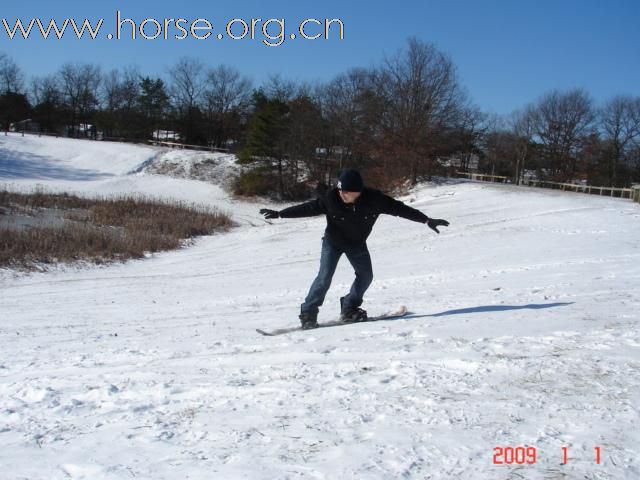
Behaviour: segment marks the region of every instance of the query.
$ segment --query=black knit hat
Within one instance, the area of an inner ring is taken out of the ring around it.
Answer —
[[[340,173],[337,185],[337,189],[353,192],[362,192],[364,185],[362,178],[359,172],[355,170],[351,169],[345,169]]]

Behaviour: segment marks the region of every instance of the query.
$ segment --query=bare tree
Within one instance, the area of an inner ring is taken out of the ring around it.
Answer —
[[[188,110],[198,106],[205,86],[204,81],[204,65],[199,60],[185,57],[179,60],[175,66],[170,68],[169,73],[171,81],[171,94],[175,104],[180,109]]]
[[[54,74],[42,77],[34,77],[31,82],[30,94],[33,104],[36,105],[45,103],[49,103],[59,105],[61,102],[61,98],[60,87]]]
[[[483,113],[478,107],[470,104],[466,105],[462,104],[458,114],[453,118],[453,128],[448,129],[447,133],[443,139],[442,153],[446,154],[447,150],[458,158],[460,162],[460,167],[463,171],[468,170],[473,156],[479,153],[482,142],[488,131],[487,114]]]
[[[617,184],[618,180],[619,165],[635,141],[640,138],[640,97],[618,96],[607,102],[599,112],[600,127],[610,147],[606,160],[609,185],[613,186]]]
[[[513,173],[515,162],[514,155],[517,149],[518,137],[512,132],[505,129],[493,130],[487,133],[484,138],[483,147],[486,165],[485,169],[489,171],[491,175],[509,176]]]
[[[24,74],[18,65],[9,57],[5,53],[0,53],[0,83],[1,93],[20,93],[24,88]]]
[[[135,109],[141,92],[140,84],[142,77],[142,75],[137,65],[131,65],[122,69],[120,89],[120,99],[122,103],[122,108],[126,111],[131,111]]]
[[[188,141],[198,141],[196,131],[199,127],[198,123],[203,92],[205,87],[204,76],[204,66],[202,62],[193,58],[184,57],[179,60],[176,65],[169,69],[169,74],[171,82],[170,91],[174,106],[179,116],[179,121],[184,138]]]
[[[98,93],[101,82],[101,76],[100,67],[89,64],[64,64],[58,74],[60,79],[59,81],[65,105],[69,111],[71,127],[75,135],[79,132],[78,125],[82,123],[88,123],[90,115],[94,112],[99,102]]]
[[[534,123],[535,134],[541,142],[548,168],[553,176],[560,176],[564,179],[574,179],[577,169],[577,153],[581,146],[584,138],[591,133],[595,116],[590,96],[583,89],[575,89],[564,93],[554,89],[542,97],[535,108]]]
[[[640,183],[640,145],[636,142],[629,150],[628,155],[628,159],[630,166],[632,170],[631,181],[633,182]]]
[[[141,77],[138,67],[130,66],[121,70],[115,69],[105,74],[102,81],[100,90],[101,96],[102,109],[99,116],[101,124],[109,136],[116,135],[120,136],[140,138],[139,117],[135,111],[140,93],[140,81]]]
[[[39,122],[41,130],[47,132],[53,132],[58,130],[60,118],[60,109],[63,103],[62,95],[59,83],[55,75],[49,75],[42,77],[37,77],[32,79],[30,93],[34,107],[34,118]]]
[[[298,87],[295,82],[283,78],[278,74],[270,76],[267,82],[262,86],[265,93],[269,98],[277,100],[281,102],[286,103],[298,95],[305,93],[300,92]]]
[[[515,169],[514,176],[516,185],[520,185],[524,171],[525,162],[530,152],[530,145],[532,144],[535,131],[535,110],[534,106],[530,104],[523,109],[515,111],[511,116],[510,121],[511,130],[515,137]]]
[[[385,99],[385,113],[382,118],[385,135],[388,139],[387,148],[407,163],[412,183],[416,182],[419,175],[430,174],[433,157],[437,147],[436,140],[443,130],[455,123],[466,102],[466,97],[458,82],[454,65],[449,57],[436,49],[433,45],[411,37],[406,51],[400,52],[386,61],[384,67],[378,72],[377,90]]]
[[[135,107],[140,91],[139,85],[142,76],[137,66],[130,66],[121,70],[115,69],[105,74],[102,83],[102,98],[104,107],[110,110],[127,109],[131,109]]]
[[[113,112],[121,108],[122,102],[121,74],[118,69],[114,69],[105,74],[102,83],[102,99],[104,108],[108,111]]]
[[[374,93],[375,88],[373,75],[370,70],[360,69],[354,69],[338,76],[323,88],[319,95],[323,115],[326,119],[329,129],[326,147],[327,161],[325,167],[327,178],[331,177],[333,167],[340,170],[349,162],[358,164],[371,153],[375,140],[373,132],[381,114],[377,115],[370,114],[377,107],[374,100],[378,98]]]
[[[230,67],[222,65],[207,72],[205,88],[203,93],[205,110],[210,129],[210,138],[217,146],[222,147],[229,138],[233,131],[237,131],[241,120],[246,113],[251,102],[252,83],[249,78],[242,76],[240,72]]]

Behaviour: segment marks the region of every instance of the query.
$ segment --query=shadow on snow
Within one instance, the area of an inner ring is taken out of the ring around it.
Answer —
[[[418,315],[414,313],[410,313],[400,318],[415,318],[438,317],[452,315],[478,313],[498,312],[516,310],[527,310],[525,309],[535,310],[572,305],[575,302],[555,302],[557,303],[541,304],[511,305],[495,305],[481,306],[458,309],[449,310],[433,314]]]
[[[70,168],[57,165],[48,157],[24,152],[20,152],[4,148],[0,148],[0,179],[46,179],[69,180],[96,180],[113,176],[93,170]]]

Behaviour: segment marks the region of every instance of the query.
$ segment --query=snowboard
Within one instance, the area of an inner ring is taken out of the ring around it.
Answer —
[[[382,314],[370,317],[365,321],[357,322],[345,322],[338,319],[324,323],[319,323],[318,328],[324,328],[341,326],[365,323],[373,322],[383,320],[399,318],[405,316],[409,313],[405,305],[398,308],[398,309],[389,311]],[[288,327],[280,328],[268,331],[260,329],[256,329],[257,332],[265,336],[275,336],[300,331],[304,331],[300,325],[295,327]],[[316,329],[310,329],[311,332]]]

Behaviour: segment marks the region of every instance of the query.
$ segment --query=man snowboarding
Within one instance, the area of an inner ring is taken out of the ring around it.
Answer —
[[[365,293],[373,279],[372,264],[366,241],[379,215],[387,214],[426,224],[438,234],[438,226],[448,226],[450,222],[440,219],[432,219],[421,212],[373,188],[365,187],[360,172],[348,168],[340,173],[337,186],[315,200],[290,207],[280,211],[261,208],[260,212],[266,219],[310,217],[325,214],[328,222],[323,239],[319,271],[301,308],[299,317],[303,329],[318,328],[317,315],[328,291],[340,257],[345,254],[354,269],[356,277],[348,294],[340,299],[341,307],[340,320],[346,322],[367,321],[367,312],[360,308]]]

